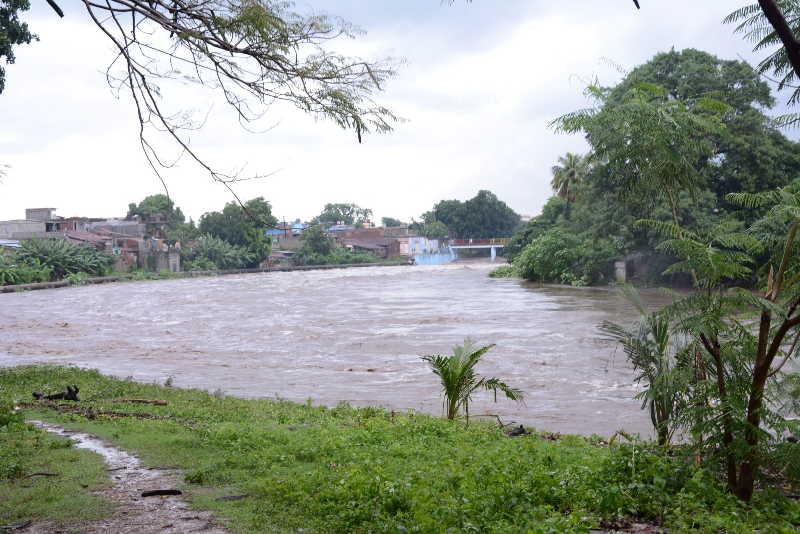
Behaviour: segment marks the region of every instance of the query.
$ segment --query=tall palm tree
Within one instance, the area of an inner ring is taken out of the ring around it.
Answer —
[[[558,196],[570,202],[574,200],[576,186],[581,183],[588,173],[590,167],[588,155],[584,156],[568,152],[565,156],[558,157],[558,164],[550,168],[553,176],[551,186]]]
[[[445,413],[448,419],[455,419],[462,408],[468,422],[469,418],[469,403],[474,392],[479,389],[493,391],[496,399],[498,390],[511,400],[522,401],[523,397],[523,391],[509,386],[498,378],[487,378],[476,374],[475,367],[485,353],[496,345],[488,345],[476,350],[474,343],[468,337],[462,345],[458,345],[453,348],[453,354],[449,356],[431,355],[422,356],[422,360],[429,363],[434,373],[440,377],[444,398],[443,405]]]

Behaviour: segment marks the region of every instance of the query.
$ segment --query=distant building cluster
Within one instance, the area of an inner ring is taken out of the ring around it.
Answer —
[[[0,248],[11,249],[20,247],[22,241],[29,239],[63,239],[73,243],[91,245],[99,251],[113,255],[115,259],[114,269],[120,271],[127,271],[136,267],[156,271],[180,272],[180,243],[169,244],[164,238],[166,222],[163,218],[112,218],[62,217],[56,215],[56,208],[30,208],[25,210],[25,219],[0,221]]]
[[[339,245],[353,252],[368,252],[382,258],[389,259],[404,257],[411,258],[421,254],[432,254],[447,246],[445,242],[417,235],[406,226],[392,227],[377,227],[368,223],[358,228],[354,225],[338,224],[327,226],[324,231]],[[310,224],[297,221],[293,223],[283,223],[264,232],[272,238],[274,258],[289,257],[302,246],[302,233],[309,228]]]

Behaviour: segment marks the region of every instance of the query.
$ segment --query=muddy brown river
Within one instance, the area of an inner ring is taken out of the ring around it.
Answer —
[[[633,396],[639,391],[623,353],[599,337],[597,325],[605,319],[628,323],[636,317],[629,303],[606,289],[539,288],[513,279],[489,279],[490,264],[452,264],[443,266],[406,266],[257,274],[100,285],[0,295],[0,366],[36,363],[72,364],[139,381],[163,383],[170,376],[176,387],[193,387],[245,397],[276,397],[332,405],[344,400],[355,405],[379,405],[394,409],[442,413],[438,382],[419,355],[447,352],[469,335],[479,343],[496,343],[478,367],[481,374],[500,377],[527,392],[524,406],[500,398],[495,405],[488,394],[481,394],[471,406],[472,414],[499,414],[502,419],[560,432],[609,435],[619,428],[649,435],[649,419]],[[654,292],[644,296],[652,306],[664,301]]]

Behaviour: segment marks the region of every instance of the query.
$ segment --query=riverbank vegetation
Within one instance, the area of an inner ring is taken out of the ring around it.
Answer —
[[[113,261],[111,256],[98,252],[92,245],[78,245],[59,239],[33,239],[24,241],[18,250],[10,252],[0,252],[0,285],[22,284],[60,280],[83,273],[88,276],[104,276],[110,272]]]
[[[262,532],[266,523],[276,532],[417,532],[587,532],[594,528],[623,530],[633,523],[657,524],[677,533],[750,532],[765,528],[774,533],[795,532],[800,524],[800,504],[771,488],[755,492],[751,508],[742,504],[718,482],[712,464],[696,467],[692,457],[677,446],[669,451],[647,443],[533,433],[509,439],[496,423],[473,421],[469,424],[413,413],[395,413],[376,408],[355,408],[342,404],[332,409],[278,400],[249,400],[107,378],[93,371],[50,367],[22,367],[0,370],[0,396],[4,403],[30,401],[30,391],[61,391],[66,383],[78,385],[85,401],[65,405],[61,412],[34,405],[24,407],[23,416],[43,418],[97,435],[141,456],[148,466],[178,466],[185,472],[185,490],[196,506],[213,510],[237,532]],[[35,519],[56,513],[52,501],[42,500],[41,508],[22,514],[0,500],[0,521]],[[43,434],[28,428],[6,425],[0,428],[1,439],[18,439],[20,432]],[[20,474],[36,467],[26,465],[20,472],[3,474],[2,486],[16,491]],[[167,406],[118,403],[122,397],[167,400]],[[100,410],[153,414],[153,418],[103,416]],[[14,461],[27,462],[39,452],[17,446]],[[36,481],[57,491],[58,478]],[[229,495],[247,495],[239,500],[216,500]],[[67,466],[53,468],[62,473]]]
[[[594,107],[558,118],[552,125],[557,130],[584,134],[592,150],[586,155],[566,154],[552,170],[554,195],[535,218],[516,233],[504,252],[521,276],[537,281],[583,285],[612,283],[615,260],[627,259],[638,283],[692,285],[691,275],[664,271],[678,256],[658,246],[665,238],[650,228],[634,224],[641,218],[673,223],[691,232],[704,232],[719,224],[730,224],[743,231],[763,234],[778,228],[759,221],[765,211],[761,207],[737,204],[728,200],[729,193],[756,193],[794,185],[800,177],[800,144],[787,139],[779,130],[781,122],[766,115],[775,103],[768,86],[746,62],[721,59],[696,49],[664,52],[631,71],[614,87],[591,86],[586,89]],[[544,256],[554,245],[565,251],[553,262]],[[765,257],[756,257],[756,272],[765,265]]]

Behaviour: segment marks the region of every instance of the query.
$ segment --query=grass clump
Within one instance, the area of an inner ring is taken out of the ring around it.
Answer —
[[[162,419],[98,418],[91,420],[72,414],[33,412],[38,416],[92,433],[140,455],[147,465],[182,467],[189,492],[196,506],[213,510],[237,532],[276,532],[339,533],[373,533],[392,532],[587,533],[605,520],[625,519],[662,524],[674,532],[796,532],[800,522],[800,504],[771,492],[759,493],[749,509],[728,493],[713,475],[694,467],[690,458],[663,454],[658,446],[641,443],[600,447],[579,436],[567,436],[555,442],[532,435],[509,439],[494,424],[462,423],[411,413],[397,414],[376,408],[354,408],[345,404],[332,408],[270,400],[249,400],[215,396],[210,393],[114,380],[93,371],[51,367],[23,367],[0,370],[0,391],[5,401],[27,400],[32,390],[55,391],[74,383],[89,401],[80,404],[97,408],[152,413]],[[168,406],[112,403],[119,398],[166,399]],[[247,493],[246,499],[219,502],[217,496]]]

